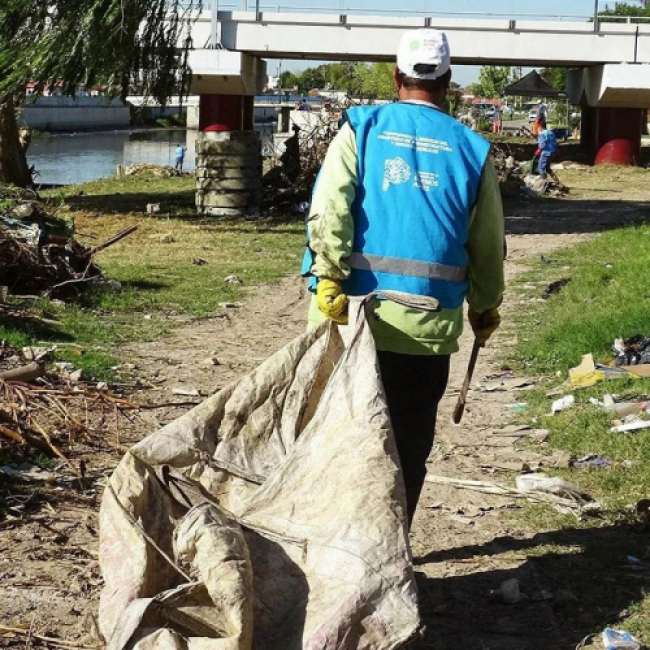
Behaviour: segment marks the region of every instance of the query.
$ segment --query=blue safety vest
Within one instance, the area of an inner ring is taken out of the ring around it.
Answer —
[[[543,150],[542,155],[549,156],[557,152],[558,146],[557,142],[557,138],[555,132],[551,130],[544,130],[540,132],[538,142],[538,146]]]
[[[366,295],[374,291],[390,290],[437,298],[442,308],[452,309],[462,306],[467,290],[468,242],[470,214],[477,200],[482,172],[491,147],[487,141],[431,105],[420,102],[402,102],[390,105],[358,107],[348,111],[348,119],[356,135],[359,182],[352,210],[355,228],[352,255],[345,260],[352,270],[350,278],[344,282],[344,292],[352,296]],[[312,257],[308,254],[303,271],[308,271]]]

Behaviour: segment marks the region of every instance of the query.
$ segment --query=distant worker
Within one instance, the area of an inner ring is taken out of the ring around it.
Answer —
[[[539,121],[542,118],[547,119],[548,109],[547,105],[540,99],[537,103],[537,117]]]
[[[176,171],[182,172],[184,159],[187,149],[186,145],[178,144],[175,150],[175,167]]]
[[[306,98],[303,98],[301,102],[300,101],[299,110],[302,111],[309,111],[309,107],[310,108]]]
[[[551,168],[551,164],[558,148],[556,134],[551,130],[547,129],[547,125],[546,118],[542,117],[539,122],[538,148],[535,153],[535,157],[539,156],[538,171],[540,176],[544,178],[549,174],[556,183],[561,184],[558,178]]]
[[[285,149],[279,159],[284,173],[291,182],[295,182],[300,175],[301,167],[299,134],[301,129],[296,124],[292,128],[294,135],[287,139],[285,143]]]
[[[513,120],[514,118],[514,113],[515,111],[513,103],[508,106],[508,111],[510,120]]]
[[[447,386],[451,354],[459,350],[458,339],[463,331],[463,303],[469,301],[469,319],[478,341],[484,345],[499,326],[504,284],[503,261],[504,232],[503,213],[497,175],[489,157],[490,143],[441,111],[451,82],[450,53],[446,34],[433,29],[409,30],[400,44],[395,75],[400,102],[380,106],[370,105],[349,108],[347,120],[329,148],[315,188],[308,224],[309,241],[303,271],[316,295],[312,299],[309,319],[312,326],[326,318],[342,323],[347,322],[348,296],[362,296],[388,290],[403,292],[399,303],[379,298],[371,303],[369,321],[376,343],[381,374],[404,479],[409,525],[413,518],[426,475],[426,463],[433,445],[438,404]],[[423,306],[423,297],[439,301],[438,309]]]

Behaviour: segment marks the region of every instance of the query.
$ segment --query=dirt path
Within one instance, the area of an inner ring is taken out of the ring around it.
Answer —
[[[422,613],[428,630],[415,648],[502,650],[573,648],[582,632],[579,625],[568,635],[556,616],[557,592],[553,605],[545,597],[557,586],[549,583],[543,566],[521,555],[522,550],[553,541],[527,532],[505,513],[503,500],[427,484],[413,530],[412,543],[421,591]],[[36,633],[95,642],[94,620],[101,583],[97,555],[98,538],[96,516],[101,488],[97,481],[110,473],[122,450],[142,436],[186,411],[186,407],[162,407],[148,411],[122,434],[120,453],[116,453],[112,442],[92,459],[89,476],[96,483],[82,494],[71,488],[58,488],[58,497],[25,521],[5,522],[0,527],[0,625],[33,625]],[[171,333],[166,340],[120,349],[120,355],[134,363],[134,374],[152,381],[156,389],[143,389],[136,399],[160,404],[201,399],[176,393],[198,389],[205,397],[245,373],[296,336],[303,328],[308,301],[301,281],[288,278],[277,287],[265,287],[250,294],[242,308],[227,309],[221,317],[191,324]],[[438,440],[430,462],[430,473],[451,477],[500,480],[523,463],[548,462],[544,450],[521,452],[516,439],[493,435],[508,417],[507,405],[521,400],[523,394],[511,391],[483,393],[474,389],[463,426],[453,427],[449,419],[464,375],[472,339],[466,335],[461,353],[455,356],[449,389],[440,410]],[[512,221],[512,232],[533,231],[541,234],[515,234],[509,237],[508,276],[512,277],[522,270],[521,261],[532,255],[547,254],[558,246],[567,247],[589,235],[584,233],[558,235],[573,212],[565,202],[560,215],[535,228],[536,211],[517,211]],[[518,606],[506,605],[488,596],[509,578],[518,578],[526,598]],[[476,375],[478,382],[500,370],[492,347],[481,356]],[[24,634],[0,638],[0,646],[25,646]],[[598,216],[591,215],[586,232],[598,230]],[[565,602],[579,610],[570,589],[566,589]],[[506,320],[515,298],[510,295],[505,306]]]

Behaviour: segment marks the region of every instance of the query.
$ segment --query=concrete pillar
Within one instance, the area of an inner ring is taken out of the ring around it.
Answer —
[[[212,94],[201,94],[199,102],[199,131],[227,131],[254,130],[254,96]]]
[[[277,133],[289,133],[291,120],[290,118],[291,112],[291,106],[281,106],[280,111],[278,115],[278,124]]]
[[[642,128],[645,115],[644,109],[636,108],[582,107],[581,143],[594,156],[595,164],[635,165],[639,163],[640,155]]]
[[[196,142],[196,203],[199,214],[224,217],[256,216],[260,210],[262,165],[260,136],[254,129],[254,98],[249,96],[205,94],[200,96],[199,125],[201,132]]]

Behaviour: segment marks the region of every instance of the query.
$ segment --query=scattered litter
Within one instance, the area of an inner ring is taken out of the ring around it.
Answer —
[[[503,370],[503,371],[489,375],[484,377],[484,381],[494,381],[502,379],[513,378],[516,376],[512,370]]]
[[[588,354],[583,356],[582,360],[579,366],[572,368],[569,372],[569,383],[573,386],[583,388],[593,386],[604,378],[604,373],[596,369],[594,359],[592,354]]]
[[[159,214],[161,211],[161,205],[158,203],[150,203],[146,205],[146,213],[150,215]]]
[[[245,303],[239,302],[221,302],[223,303],[218,303],[218,306],[223,309],[237,309],[241,308],[245,306]]]
[[[205,359],[203,365],[208,367],[213,366],[218,366],[222,365],[217,356],[211,355]]]
[[[55,475],[42,469],[36,465],[26,462],[19,464],[16,469],[5,465],[0,467],[0,473],[8,477],[18,479],[29,482],[41,482],[50,483],[55,481]]]
[[[172,394],[179,396],[196,397],[200,397],[200,392],[195,388],[191,387],[185,388],[180,387],[172,390]]]
[[[241,285],[243,284],[243,280],[236,275],[231,275],[227,277],[226,277],[224,281],[225,282],[229,284]]]
[[[540,492],[548,494],[552,494],[567,499],[572,499],[589,500],[589,498],[583,493],[578,485],[566,481],[558,477],[550,477],[541,473],[536,474],[524,474],[516,478],[516,485],[519,490],[524,493],[533,492]]]
[[[498,484],[472,480],[457,479],[427,474],[426,481],[431,483],[447,485],[460,489],[475,491],[480,493],[491,494],[516,499],[524,499],[537,503],[543,503],[553,507],[562,513],[572,513],[578,517],[602,514],[602,505],[587,495],[582,493],[578,487],[568,483],[564,486],[556,485],[557,489],[571,495],[566,497],[548,491],[528,489],[526,491],[505,486]],[[533,483],[532,479],[527,479],[527,487],[531,487]],[[545,476],[543,475],[523,475],[527,476]]]
[[[532,430],[532,427],[525,425],[508,425],[502,429],[493,433],[497,436],[508,437],[521,437],[525,436],[528,432]]]
[[[558,260],[554,260],[546,258],[543,254],[541,255],[540,256],[540,260],[545,264],[550,264],[557,263]]]
[[[602,642],[606,650],[640,650],[643,646],[636,638],[626,631],[617,631],[607,627],[602,634]]]
[[[547,429],[539,429],[532,432],[530,437],[534,441],[538,443],[543,443],[548,441],[550,433]]]
[[[198,266],[204,266],[208,264],[209,263],[205,260],[200,258],[192,258],[191,261],[192,264]]]
[[[572,281],[571,278],[565,278],[554,282],[549,285],[544,292],[543,297],[545,299],[547,299],[554,295],[558,293]]]
[[[523,412],[528,409],[528,404],[525,402],[519,402],[521,403],[516,403],[508,405],[507,408],[512,411],[515,412]]]
[[[637,335],[627,339],[620,338],[615,340],[613,344],[612,349],[615,355],[615,364],[618,366],[629,366],[646,365],[650,364],[650,337],[642,335]]]
[[[650,420],[642,420],[637,418],[634,421],[617,426],[612,427],[610,430],[611,432],[620,433],[627,433],[634,432],[650,428]]]
[[[580,469],[588,468],[601,469],[606,469],[612,467],[612,460],[604,456],[600,455],[591,454],[577,460],[573,463],[573,467]]]
[[[478,384],[482,392],[515,391],[530,389],[537,383],[537,380],[532,378],[504,378],[504,379],[495,383],[487,385]]]
[[[56,350],[58,346],[44,347],[27,346],[22,348],[22,355],[26,361],[34,362],[38,362],[46,360],[50,358]]]
[[[570,408],[575,404],[575,398],[573,395],[569,395],[555,401],[552,405],[551,410],[553,415],[554,415]]]
[[[511,605],[518,604],[522,599],[522,594],[520,588],[520,581],[514,578],[503,582],[498,590],[491,591],[491,596]]]
[[[597,402],[606,412],[614,414],[619,418],[623,418],[630,415],[637,415],[646,412],[650,412],[650,402],[623,402],[617,403],[612,395],[608,394],[604,396],[602,404]]]

